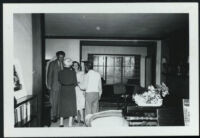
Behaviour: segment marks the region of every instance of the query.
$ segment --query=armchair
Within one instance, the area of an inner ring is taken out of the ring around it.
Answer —
[[[86,126],[89,127],[113,127],[111,128],[116,127],[128,127],[128,123],[123,116],[122,111],[120,110],[107,110],[109,111],[104,111],[92,114],[88,114],[86,117]]]

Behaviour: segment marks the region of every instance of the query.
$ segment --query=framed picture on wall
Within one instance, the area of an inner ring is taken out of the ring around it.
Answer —
[[[16,67],[17,66],[13,65],[13,71],[14,75],[13,73],[13,78],[14,82],[13,80],[14,84],[14,90],[15,92],[22,89],[22,85],[20,80],[19,73],[16,69]]]
[[[24,72],[23,70],[20,62],[19,59],[15,58],[14,60],[13,67],[13,87],[14,97],[17,99],[21,98],[27,95],[26,87],[25,84],[26,84],[24,80],[24,76],[23,72]]]

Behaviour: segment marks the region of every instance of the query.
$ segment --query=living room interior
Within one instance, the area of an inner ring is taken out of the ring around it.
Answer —
[[[137,93],[141,93],[147,89],[149,85],[156,86],[164,82],[169,89],[169,94],[163,102],[163,106],[172,107],[183,106],[182,99],[189,99],[189,15],[187,14],[123,14],[73,14],[75,13],[61,14],[50,13],[46,14],[14,14],[14,56],[20,63],[23,78],[21,90],[15,91],[16,97],[20,99],[28,95],[33,95],[38,98],[32,108],[37,108],[36,118],[30,126],[41,126],[49,125],[48,116],[50,108],[48,94],[45,83],[46,73],[45,67],[47,61],[55,57],[55,53],[60,50],[66,52],[66,57],[70,57],[74,61],[80,62],[89,60],[93,62],[95,70],[101,74],[103,87],[103,92],[99,105],[100,111],[115,110],[122,110],[126,104],[130,105],[134,104],[132,96]],[[34,98],[28,97],[27,101]]]

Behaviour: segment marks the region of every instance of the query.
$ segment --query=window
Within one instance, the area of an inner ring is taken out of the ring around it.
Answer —
[[[94,70],[95,70],[100,73],[102,77],[106,80],[106,84],[115,84],[120,83],[124,84],[127,83],[128,79],[137,79],[139,82],[140,78],[140,56],[138,55],[131,56],[121,55],[97,55],[89,54],[89,60],[92,60],[94,65]]]

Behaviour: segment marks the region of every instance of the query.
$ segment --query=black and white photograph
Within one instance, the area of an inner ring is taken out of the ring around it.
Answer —
[[[199,61],[198,12],[198,3],[186,3],[87,3],[77,4],[71,3],[29,4],[3,4],[3,29],[4,85],[4,135],[8,137],[38,136],[132,136],[199,135],[199,69],[198,65]]]

